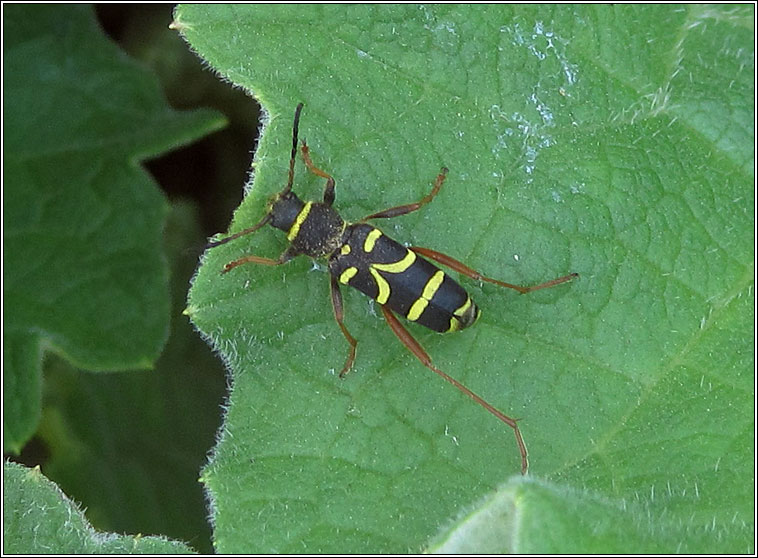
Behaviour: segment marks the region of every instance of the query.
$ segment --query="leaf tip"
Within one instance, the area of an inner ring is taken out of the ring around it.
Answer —
[[[177,18],[172,21],[168,26],[169,29],[177,31],[182,33],[193,28],[189,25],[181,21]]]

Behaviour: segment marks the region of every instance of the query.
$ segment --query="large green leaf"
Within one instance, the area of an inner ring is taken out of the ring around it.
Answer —
[[[168,299],[167,270],[160,240],[167,204],[153,182],[141,168],[139,161],[190,141],[222,125],[224,120],[211,110],[180,114],[167,107],[153,75],[123,55],[99,30],[89,7],[9,5],[3,12],[4,52],[3,286],[4,314],[4,447],[17,453],[35,430],[39,416],[41,357],[43,349],[53,350],[75,365],[92,371],[151,367],[165,342],[168,328]]]
[[[224,432],[203,478],[212,497],[216,549],[222,552],[378,552],[420,550],[435,536],[482,551],[573,552],[749,552],[753,550],[753,161],[753,8],[749,6],[184,6],[177,8],[174,25],[214,70],[258,97],[271,115],[256,157],[254,185],[229,230],[241,230],[262,218],[266,199],[285,185],[293,106],[305,101],[301,130],[318,165],[337,178],[337,205],[348,220],[422,197],[443,164],[451,170],[440,196],[422,211],[382,224],[398,240],[440,249],[486,273],[516,283],[536,283],[574,270],[582,276],[574,283],[524,296],[464,281],[484,313],[476,328],[444,337],[410,326],[437,364],[509,414],[518,417],[531,454],[531,482],[521,480],[512,432],[416,362],[383,325],[373,304],[354,291],[345,293],[347,327],[359,340],[356,368],[344,381],[336,377],[348,347],[332,318],[325,273],[302,258],[278,269],[247,265],[220,276],[224,263],[249,253],[276,258],[287,242],[269,229],[208,251],[191,290],[188,314],[231,367],[234,378]],[[513,496],[511,508],[484,523],[502,536],[494,544],[463,525],[502,493]],[[298,164],[295,190],[306,198],[317,199],[324,182]]]
[[[153,370],[135,371],[95,375],[73,368],[60,358],[48,358],[45,364],[44,407],[38,435],[48,449],[49,456],[42,467],[44,474],[85,508],[88,519],[98,530],[121,533],[158,534],[185,541],[200,552],[211,552],[211,534],[203,488],[197,479],[220,422],[219,409],[224,390],[224,371],[220,363],[181,314],[186,296],[186,287],[194,271],[196,258],[183,256],[188,248],[202,247],[204,239],[197,226],[197,212],[189,203],[172,204],[164,235],[171,271],[171,333],[164,349]]]
[[[6,461],[3,474],[3,553],[32,555],[43,554],[170,554],[187,554],[192,550],[182,543],[159,537],[126,536],[96,532],[90,525],[77,505],[66,497],[57,486],[42,475],[38,468],[31,469]]]

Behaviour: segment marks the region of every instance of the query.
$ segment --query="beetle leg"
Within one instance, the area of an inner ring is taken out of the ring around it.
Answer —
[[[314,165],[310,157],[308,147],[305,140],[302,140],[301,151],[306,166],[310,172],[320,177],[327,179],[327,181],[324,192],[323,199],[324,203],[330,206],[333,204],[335,197],[335,182],[334,178]]]
[[[445,254],[430,249],[413,246],[408,248],[422,256],[433,260],[475,280],[480,280],[516,290],[523,294],[537,290],[552,287],[578,277],[578,273],[574,273],[561,277],[533,286],[520,286],[511,284],[487,277],[467,266],[461,262]]]
[[[355,338],[351,335],[344,324],[343,300],[340,290],[339,283],[333,275],[330,279],[330,289],[335,318],[343,334],[350,345],[350,349],[348,357],[339,375],[342,379],[349,372],[353,365],[355,359],[357,342]]]
[[[407,214],[417,210],[427,204],[431,202],[438,193],[447,175],[448,169],[443,167],[437,177],[431,192],[419,201],[415,203],[393,207],[387,209],[367,216],[361,221],[380,218],[391,218]]]
[[[417,341],[399,321],[392,311],[385,305],[381,305],[382,312],[389,326],[398,338],[426,367],[440,376],[483,407],[497,418],[513,429],[521,457],[521,473],[526,475],[528,468],[528,456],[526,447],[517,424],[517,420],[502,413],[468,388],[433,365],[430,357]]]
[[[234,268],[247,263],[251,263],[261,265],[274,266],[283,264],[287,262],[298,254],[290,247],[276,260],[268,258],[251,255],[245,256],[239,259],[230,262],[225,265],[221,273],[226,273]]]

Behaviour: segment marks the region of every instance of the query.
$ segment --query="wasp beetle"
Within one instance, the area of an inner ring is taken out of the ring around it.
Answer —
[[[355,360],[357,341],[346,328],[340,284],[354,287],[379,303],[386,322],[401,342],[426,366],[513,429],[521,456],[521,473],[526,474],[528,467],[527,451],[516,420],[504,414],[455,379],[434,366],[428,354],[397,318],[396,314],[440,333],[452,332],[472,326],[480,316],[480,310],[461,286],[447,274],[428,261],[432,260],[473,279],[491,283],[525,293],[558,285],[579,276],[574,273],[531,287],[518,286],[486,277],[451,257],[430,249],[413,246],[406,248],[366,221],[401,216],[412,212],[431,202],[438,193],[449,170],[443,167],[436,178],[431,192],[418,202],[394,207],[372,214],[355,223],[346,223],[332,206],[335,198],[335,178],[313,165],[307,144],[303,141],[300,149],[305,165],[310,172],[326,180],[322,202],[302,202],[292,190],[298,142],[298,127],[303,104],[299,103],[295,112],[287,185],[269,202],[265,216],[254,226],[208,244],[209,249],[254,232],[268,224],[285,232],[290,245],[277,259],[248,255],[225,264],[222,274],[246,263],[274,266],[283,264],[299,255],[326,259],[328,264],[332,305],[337,323],[350,346],[348,357],[340,373],[343,378],[351,369]]]

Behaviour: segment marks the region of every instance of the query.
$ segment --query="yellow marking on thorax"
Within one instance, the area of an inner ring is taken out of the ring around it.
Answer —
[[[340,250],[340,253],[343,255],[348,255],[351,251],[350,245],[348,244],[343,244]],[[343,233],[344,231],[344,226],[343,228]]]
[[[340,274],[339,281],[341,283],[348,285],[350,280],[355,276],[358,272],[357,268],[352,266],[347,268]]]
[[[409,321],[415,321],[420,317],[430,301],[441,285],[445,275],[443,271],[439,270],[427,281],[421,296],[412,305],[406,317]]]
[[[374,228],[368,234],[365,239],[363,248],[366,253],[370,253],[374,248],[376,241],[381,237],[383,233],[378,229]]]
[[[301,210],[296,217],[294,222],[287,234],[287,239],[291,242],[296,238],[300,230],[300,228],[303,223],[307,218],[312,206],[312,202],[307,202]]]

